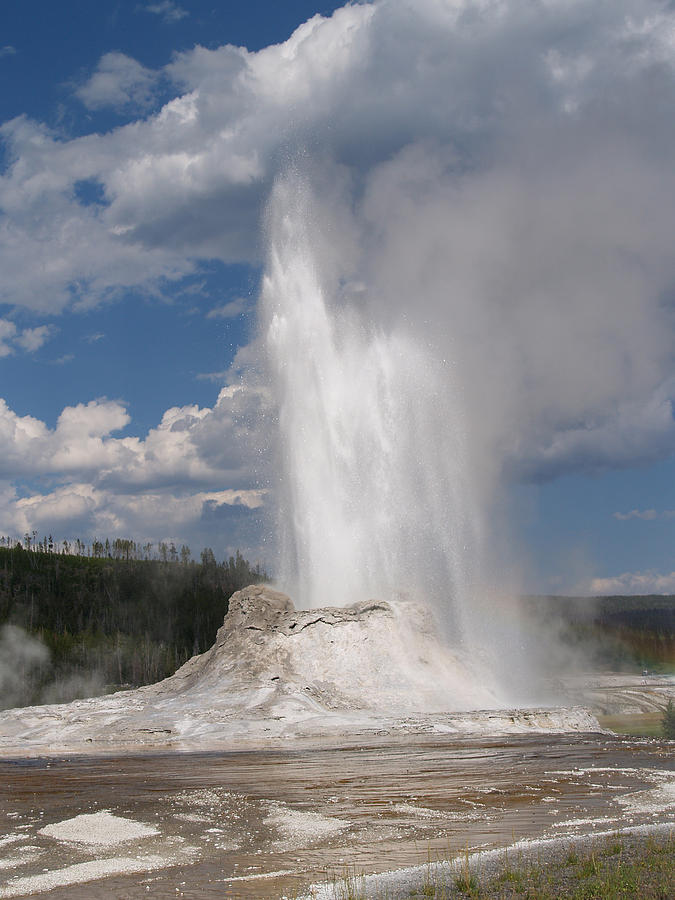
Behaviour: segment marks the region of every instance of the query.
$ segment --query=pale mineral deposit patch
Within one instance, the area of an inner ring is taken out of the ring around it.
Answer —
[[[161,856],[149,856],[143,858],[119,857],[84,862],[40,874],[18,878],[0,888],[0,898],[5,898],[27,896],[52,890],[59,887],[65,887],[123,874],[142,873],[165,867],[168,861]]]
[[[160,834],[158,829],[133,820],[114,815],[105,810],[91,814],[82,814],[70,819],[48,825],[38,831],[38,834],[64,841],[88,845],[113,846],[121,842],[153,836]]]
[[[279,849],[286,850],[302,846],[310,846],[332,837],[349,828],[350,822],[331,817],[327,817],[316,812],[300,810],[291,808],[285,804],[271,800],[268,804],[268,814],[265,819],[265,823],[278,831],[282,838],[274,844]]]

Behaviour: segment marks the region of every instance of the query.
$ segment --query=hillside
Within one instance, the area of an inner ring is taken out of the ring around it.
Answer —
[[[97,555],[57,552],[48,548],[26,549],[22,546],[0,547],[0,707],[73,698],[115,686],[148,684],[170,675],[191,656],[210,648],[223,621],[231,594],[250,583],[268,579],[260,567],[253,567],[240,553],[219,564],[210,549],[203,550],[199,564],[184,554],[161,553],[164,558],[141,558],[141,551],[132,541],[113,541],[109,555],[98,555],[104,544],[81,549]]]

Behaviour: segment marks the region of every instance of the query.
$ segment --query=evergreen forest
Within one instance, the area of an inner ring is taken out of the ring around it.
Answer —
[[[238,553],[219,563],[210,547],[203,550],[197,563],[186,546],[138,544],[128,538],[93,542],[90,546],[81,541],[57,545],[50,539],[27,535],[23,542],[0,537],[0,708],[44,702],[58,702],[129,686],[155,682],[169,675],[193,655],[210,648],[226,613],[231,594],[249,584],[267,580],[267,574]]]

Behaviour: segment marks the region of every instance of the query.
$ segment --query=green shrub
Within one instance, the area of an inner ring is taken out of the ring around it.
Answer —
[[[672,699],[670,699],[664,711],[662,719],[662,731],[665,738],[669,740],[675,740],[675,706]]]

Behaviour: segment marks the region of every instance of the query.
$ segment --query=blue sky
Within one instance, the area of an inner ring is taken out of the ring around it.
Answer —
[[[668,574],[675,538],[675,493],[673,486],[675,475],[672,459],[667,459],[653,464],[589,475],[567,475],[546,484],[519,488],[524,543],[533,572],[530,577],[533,591],[546,583],[552,592],[568,590],[571,584],[585,585],[595,578],[612,578],[625,573],[641,573],[646,577],[644,590],[635,579],[629,581],[624,589],[619,581],[602,592],[672,592],[669,586],[661,587],[655,575]]]
[[[35,415],[53,427],[63,406],[103,396],[125,400],[137,429],[146,430],[156,424],[166,407],[193,403],[213,405],[218,393],[218,379],[203,377],[228,369],[237,348],[249,340],[261,268],[255,265],[224,266],[215,260],[201,268],[198,276],[182,285],[182,295],[150,299],[128,291],[119,302],[72,315],[66,311],[49,321],[54,336],[35,354],[13,354],[3,359],[5,396],[17,413]],[[72,2],[60,7],[46,0],[3,3],[0,20],[4,51],[0,51],[0,74],[4,87],[0,95],[0,122],[27,115],[70,137],[111,130],[137,117],[137,110],[109,107],[87,109],[73,92],[91,76],[103,54],[118,50],[154,70],[168,64],[176,53],[200,45],[211,49],[230,42],[253,50],[286,40],[296,27],[316,13],[330,15],[339,4],[296,0],[282,4],[256,0],[246,3],[142,3],[133,1],[104,3]],[[243,298],[242,314],[207,319],[205,313]],[[27,327],[35,327],[35,317],[18,309],[13,320]],[[149,109],[159,109],[172,92],[160,91]]]
[[[493,487],[522,584],[527,591],[675,592],[675,453],[673,338],[673,127],[675,15],[667,4],[646,0],[570,4],[555,0],[538,10],[503,0],[498,4],[397,0],[341,5],[316,2],[47,2],[7,0],[0,11],[0,159],[0,397],[0,533],[17,537],[32,529],[60,538],[119,536],[212,546],[219,557],[238,548],[268,563],[269,474],[260,458],[273,440],[264,385],[251,374],[256,334],[256,304],[264,261],[263,211],[275,176],[295,153],[338,173],[325,198],[343,184],[346,227],[370,254],[359,268],[383,323],[409,319],[458,364],[479,471],[472,477]]]
[[[28,352],[11,339],[1,360],[4,399],[18,417],[33,416],[53,430],[63,409],[104,397],[122,403],[130,416],[128,423],[114,432],[116,437],[148,434],[169,407],[213,407],[238,349],[248,343],[255,331],[255,307],[261,271],[258,261],[224,264],[218,259],[201,260],[198,271],[180,280],[181,285],[122,290],[111,300],[75,310],[68,306],[36,311],[9,303],[5,308],[19,338],[26,330],[43,329],[35,338],[36,347]],[[0,122],[23,116],[49,127],[62,141],[94,133],[105,133],[157,111],[175,93],[160,84],[149,103],[85,105],[77,96],[78,88],[86,84],[107,52],[122,53],[148,68],[159,69],[196,45],[214,49],[229,43],[254,50],[286,40],[298,25],[317,13],[330,15],[337,4],[300,0],[279,4],[258,0],[234,4],[157,2],[69,3],[60,7],[46,0],[4,3],[0,15],[0,74],[4,87],[0,97]],[[198,523],[170,524],[151,518],[128,530],[132,537],[190,542],[195,553],[208,542],[221,557],[241,546],[252,556],[269,562],[260,546],[260,524],[239,524],[247,509],[235,495],[233,503],[203,505]],[[106,528],[105,523],[96,523],[77,505],[74,515],[18,520],[10,509],[0,527],[2,533],[21,539],[23,530],[53,531],[61,539],[79,535],[88,540]],[[64,481],[59,473],[16,473],[7,466],[12,499],[45,494]],[[98,183],[84,180],[77,185],[84,204],[95,206],[102,201]],[[111,532],[128,524],[122,518],[110,522]],[[218,508],[225,510],[224,524],[218,520]]]

